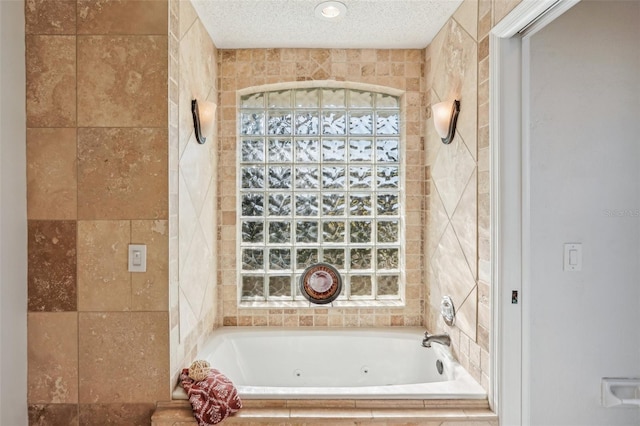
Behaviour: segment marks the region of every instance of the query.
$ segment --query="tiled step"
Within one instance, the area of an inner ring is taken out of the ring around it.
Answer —
[[[241,425],[283,425],[292,426],[315,425],[334,425],[339,426],[356,425],[360,426],[371,425],[404,425],[445,426],[463,424],[478,426],[498,426],[497,416],[487,407],[478,407],[462,408],[445,405],[425,407],[402,407],[402,400],[395,408],[387,407],[382,403],[365,407],[293,407],[255,406],[260,404],[249,402],[237,413],[223,422],[224,426]],[[159,404],[152,418],[152,426],[195,426],[196,422],[193,417],[191,407],[187,401],[174,401]],[[317,405],[323,401],[313,401]]]

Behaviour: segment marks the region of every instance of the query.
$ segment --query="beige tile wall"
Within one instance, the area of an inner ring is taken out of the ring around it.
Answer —
[[[316,326],[346,327],[389,326],[417,326],[423,324],[424,310],[424,285],[422,270],[422,243],[421,236],[424,192],[423,141],[425,106],[424,87],[424,52],[419,50],[327,49],[241,49],[243,50],[219,50],[220,119],[219,168],[219,245],[219,297],[223,304],[219,317],[224,325],[281,326],[297,327]],[[405,91],[406,167],[406,306],[399,308],[330,308],[322,307],[291,309],[259,309],[239,308],[237,298],[236,255],[236,131],[236,90],[267,84],[313,80],[334,80],[381,85]]]
[[[198,144],[195,137],[191,109],[191,100],[208,101],[217,104],[217,50],[189,0],[170,0],[170,31],[169,35],[170,53],[170,115],[169,160],[170,164],[169,207],[171,236],[169,244],[170,256],[171,367],[172,383],[176,383],[179,372],[194,360],[199,346],[216,325],[217,303],[216,281],[217,253],[216,232],[217,212],[215,207],[217,198],[217,128],[210,134],[203,135],[208,139],[204,145]]]
[[[425,231],[426,249],[425,264],[428,280],[428,309],[426,319],[427,327],[434,332],[447,331],[452,335],[454,352],[464,367],[488,390],[490,379],[490,326],[491,320],[490,287],[489,134],[489,33],[492,27],[518,4],[520,0],[465,0],[456,12],[426,49],[426,67],[427,93],[430,104],[445,100],[457,99],[462,101],[456,136],[450,145],[442,145],[430,119],[426,129],[427,148],[425,160],[428,171],[428,211]],[[439,315],[439,303],[443,295],[451,296],[458,311],[455,327],[446,326]]]
[[[168,1],[29,0],[25,2],[26,21],[28,210],[29,230],[28,396],[30,424],[146,424],[156,401],[169,399],[168,224],[168,136],[167,125]],[[127,271],[127,244],[147,243],[148,266],[147,273],[132,274]]]
[[[472,340],[476,341],[477,313],[477,105],[477,2],[465,1],[426,49],[427,63],[427,83],[431,103],[454,99],[460,100],[461,107],[456,134],[451,145],[442,144],[430,120],[427,127],[427,164],[430,170],[429,216],[426,238],[429,242],[426,263],[428,274],[430,307],[427,324],[431,330],[442,329],[443,324],[438,315],[441,296],[447,295],[451,296],[457,312],[454,344],[457,349],[459,343],[458,330]]]
[[[151,0],[30,0],[25,2],[26,22],[28,206],[29,231],[28,398],[31,424],[104,424],[110,422],[146,423],[155,401],[169,399],[170,377],[196,349],[199,341],[217,324],[311,326],[402,326],[427,324],[435,329],[445,329],[436,319],[434,308],[444,290],[462,298],[462,322],[452,332],[456,352],[464,364],[487,387],[489,371],[489,307],[488,33],[520,0],[466,0],[431,46],[424,50],[373,50],[273,49],[218,51],[206,36],[193,9],[183,1]],[[235,106],[237,89],[268,83],[331,79],[378,84],[406,90],[408,266],[407,308],[401,309],[237,309],[235,252],[220,248],[235,247]],[[427,104],[457,94],[463,99],[459,138],[446,155],[426,125]],[[219,135],[216,152],[212,144],[199,151],[192,149],[186,95],[219,102]],[[214,273],[197,283],[210,306],[194,309],[193,290],[183,285],[180,260],[198,247],[208,249]],[[127,274],[125,244],[148,243],[149,268],[146,274]],[[116,392],[114,384],[136,375],[147,388]],[[460,284],[441,273],[450,266],[447,261],[463,265]],[[212,165],[204,176],[189,174],[193,167]],[[191,217],[199,230],[191,231],[178,219]],[[201,47],[213,59],[197,63]],[[206,226],[217,223],[217,248],[213,231]],[[460,53],[465,57],[460,61],[446,61]],[[195,60],[197,64],[182,70],[181,65]],[[181,296],[189,309],[179,310]]]

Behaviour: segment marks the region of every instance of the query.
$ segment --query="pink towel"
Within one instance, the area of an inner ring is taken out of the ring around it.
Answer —
[[[199,426],[210,426],[221,422],[230,415],[238,411],[242,406],[242,402],[238,395],[237,390],[231,381],[225,376],[217,370],[211,369],[205,379],[197,382],[188,377],[189,369],[183,369],[180,377],[181,383],[187,394],[193,410],[194,416],[198,422]]]

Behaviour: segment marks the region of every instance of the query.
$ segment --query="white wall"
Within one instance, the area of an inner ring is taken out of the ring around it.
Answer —
[[[24,29],[24,2],[15,0],[0,0],[0,426],[18,426],[27,424],[27,333],[26,321],[27,301],[27,230],[26,211],[25,82]]]
[[[640,1],[582,1],[531,38],[530,138],[531,170],[531,269],[529,292],[530,310],[527,320],[530,324],[530,366],[529,400],[531,425],[640,425],[640,408],[604,408],[600,406],[600,379],[607,376],[640,376]],[[563,272],[563,243],[582,242],[584,266],[581,272]]]

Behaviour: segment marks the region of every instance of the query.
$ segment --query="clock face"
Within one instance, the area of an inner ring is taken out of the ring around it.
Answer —
[[[308,267],[304,272],[300,279],[300,288],[301,292],[311,303],[322,304],[330,303],[338,297],[342,288],[342,280],[337,270],[331,265],[324,263],[318,263]]]

